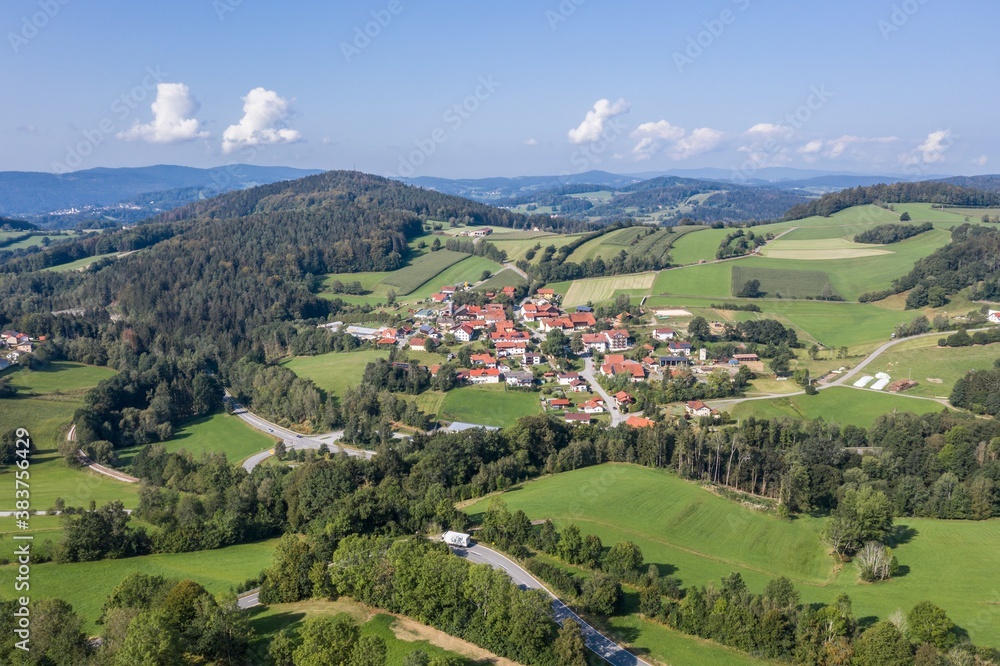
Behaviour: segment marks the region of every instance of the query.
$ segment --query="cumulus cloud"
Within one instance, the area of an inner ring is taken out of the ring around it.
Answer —
[[[158,83],[156,99],[151,105],[153,121],[142,125],[137,119],[130,128],[117,134],[117,138],[128,141],[142,141],[150,143],[168,144],[184,142],[209,136],[208,132],[203,130],[201,123],[193,117],[199,108],[199,104],[190,92],[189,87],[182,83]]]
[[[929,133],[924,142],[911,151],[900,156],[900,162],[909,165],[927,165],[941,162],[945,159],[944,155],[954,142],[954,136],[950,128]]]
[[[606,99],[600,99],[594,105],[580,125],[568,132],[569,143],[577,144],[592,143],[600,139],[605,130],[606,125],[609,120],[626,113],[630,110],[630,104],[622,98],[613,103]]]
[[[897,137],[892,136],[882,137],[866,137],[851,135],[843,135],[833,139],[814,139],[799,148],[798,152],[803,155],[806,161],[814,161],[821,156],[832,159],[840,157],[852,147],[857,147],[867,144],[888,144],[898,141]]]
[[[712,150],[718,146],[725,137],[724,132],[710,128],[697,128],[688,133],[684,128],[673,125],[666,120],[643,123],[630,135],[639,140],[632,152],[634,157],[639,160],[645,160],[662,151],[674,160],[682,160]]]
[[[793,128],[787,125],[768,123],[759,123],[747,129],[744,135],[749,138],[760,140],[779,140],[787,140],[792,138],[794,134]]]
[[[244,116],[238,123],[228,127],[223,134],[222,148],[225,153],[231,152],[242,146],[266,145],[297,142],[303,139],[299,131],[287,128],[287,121],[291,114],[290,102],[273,91],[259,87],[252,90],[243,98],[244,104],[243,108]]]

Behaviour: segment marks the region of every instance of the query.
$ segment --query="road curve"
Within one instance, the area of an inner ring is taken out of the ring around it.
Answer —
[[[87,456],[82,449],[77,451],[77,458],[81,465],[90,469],[95,472],[122,482],[129,483],[139,483],[140,479],[97,463]],[[67,441],[76,441],[76,425],[72,424],[66,436]]]
[[[572,619],[580,625],[585,643],[589,649],[613,666],[651,666],[650,664],[630,652],[607,637],[581,618],[529,573],[516,563],[500,553],[479,544],[475,544],[467,548],[451,547],[452,551],[457,555],[475,563],[486,564],[504,571],[520,588],[543,590],[551,597],[555,620],[561,625],[566,619]]]
[[[236,401],[227,391],[225,399],[231,405],[233,414],[255,429],[269,435],[281,438],[287,450],[300,449],[318,449],[325,443],[331,452],[343,452],[351,456],[362,457],[370,459],[375,455],[374,451],[363,450],[336,444],[343,436],[343,431],[336,431],[320,435],[310,436],[302,435],[271,422],[255,414]],[[260,452],[246,459],[242,465],[249,473],[264,460],[273,455],[273,449],[269,449]]]

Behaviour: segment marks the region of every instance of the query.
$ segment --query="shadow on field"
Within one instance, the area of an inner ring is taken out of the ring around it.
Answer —
[[[892,549],[910,542],[919,533],[916,529],[906,525],[895,525],[886,542]]]

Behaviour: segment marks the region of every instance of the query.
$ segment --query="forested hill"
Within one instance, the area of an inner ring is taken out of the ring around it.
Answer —
[[[0,217],[0,231],[24,231],[37,229],[36,226],[28,222]]]
[[[22,303],[30,295],[33,309],[44,311],[78,308],[112,309],[130,323],[148,327],[151,334],[179,340],[201,338],[217,346],[225,357],[237,357],[252,348],[260,328],[275,322],[321,317],[336,312],[337,305],[314,295],[315,276],[333,272],[388,271],[400,268],[407,260],[407,239],[421,233],[423,219],[458,219],[468,223],[512,226],[531,224],[524,216],[357,172],[331,172],[303,179],[234,192],[162,215],[135,229],[106,233],[9,261],[0,270],[22,274],[0,279],[0,320],[13,321],[24,314]],[[84,275],[46,276],[45,289],[38,288],[38,274],[28,270],[43,267],[50,253],[85,249],[87,256],[110,251],[141,250]],[[149,242],[124,242],[139,233]]]
[[[852,188],[824,195],[816,200],[795,206],[785,214],[785,220],[795,220],[813,216],[828,216],[853,206],[883,203],[927,203],[962,206],[993,206],[1000,205],[1000,192],[990,192],[940,181],[924,181],[920,182],[904,182]]]
[[[230,193],[184,206],[152,218],[150,222],[166,222],[196,219],[227,219],[257,215],[277,215],[283,219],[302,215],[307,220],[328,215],[341,216],[346,211],[363,212],[367,215],[394,216],[394,212],[403,211],[407,216],[446,221],[454,219],[467,224],[512,227],[520,227],[529,224],[525,216],[453,196],[405,185],[393,180],[354,171],[332,171],[296,180],[276,183]]]

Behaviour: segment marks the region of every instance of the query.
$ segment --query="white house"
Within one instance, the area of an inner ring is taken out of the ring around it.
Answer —
[[[658,328],[653,331],[653,337],[658,341],[669,341],[674,339],[676,334],[672,328]]]
[[[517,387],[530,387],[534,381],[533,373],[520,371],[514,371],[512,372],[505,373],[506,383],[507,385]]]
[[[452,332],[456,340],[465,343],[469,342],[476,336],[476,330],[467,324],[463,324],[463,325],[456,327]]]
[[[995,323],[1000,324],[1000,311],[989,310],[988,319],[991,323]]]
[[[469,374],[469,381],[474,384],[497,384],[500,382],[501,374],[499,370],[495,368],[487,368],[483,369],[470,370]]]

